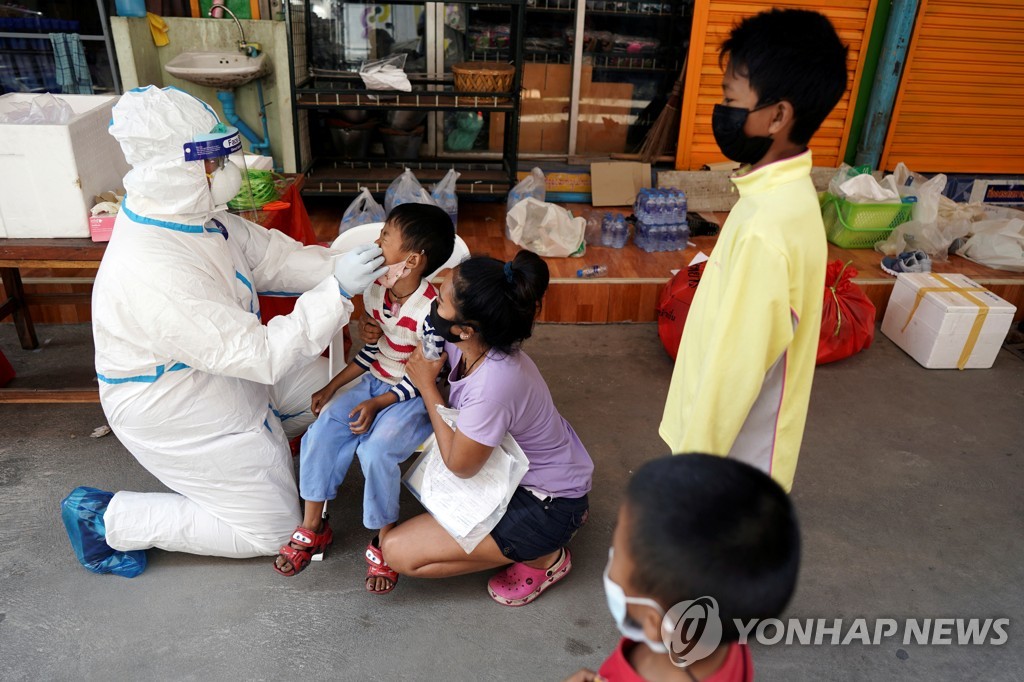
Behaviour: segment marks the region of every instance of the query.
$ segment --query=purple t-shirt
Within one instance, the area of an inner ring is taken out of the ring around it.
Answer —
[[[492,349],[468,378],[455,380],[455,370],[461,358],[461,350],[448,342],[445,348],[453,368],[449,377],[451,387],[449,404],[460,411],[456,428],[473,440],[488,446],[498,446],[507,431],[515,439],[529,460],[529,468],[520,485],[554,497],[580,498],[591,490],[593,462],[574,430],[555,408],[547,385],[533,361],[522,350],[508,356]]]

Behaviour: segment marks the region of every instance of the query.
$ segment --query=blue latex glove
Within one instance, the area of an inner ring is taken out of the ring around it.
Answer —
[[[387,272],[387,268],[383,267],[384,259],[381,249],[375,244],[365,244],[356,247],[343,255],[335,261],[334,275],[339,284],[343,296],[350,299],[354,295],[362,293],[372,282]]]

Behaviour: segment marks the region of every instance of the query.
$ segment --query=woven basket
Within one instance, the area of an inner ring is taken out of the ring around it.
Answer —
[[[456,92],[477,93],[503,93],[511,91],[515,70],[514,65],[498,62],[466,62],[457,64],[451,66],[454,77],[454,85]]]

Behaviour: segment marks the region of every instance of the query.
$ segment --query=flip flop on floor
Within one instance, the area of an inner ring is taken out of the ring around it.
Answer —
[[[397,583],[399,574],[389,567],[384,560],[378,541],[378,537],[374,537],[367,546],[364,557],[367,565],[367,569],[366,578],[383,578],[391,582],[390,586],[382,590],[366,589],[373,594],[386,594],[393,590]]]
[[[550,568],[545,570],[532,568],[523,563],[515,563],[491,577],[488,583],[488,592],[493,600],[505,606],[516,607],[525,605],[536,599],[544,591],[566,577],[572,568],[570,551],[563,547],[561,555]]]
[[[324,517],[322,529],[317,533],[299,526],[293,533],[289,543],[281,547],[278,554],[291,564],[291,569],[287,571],[281,569],[277,564],[277,558],[273,565],[274,570],[287,577],[291,577],[302,571],[311,561],[312,556],[323,552],[333,542],[333,532],[326,517]]]

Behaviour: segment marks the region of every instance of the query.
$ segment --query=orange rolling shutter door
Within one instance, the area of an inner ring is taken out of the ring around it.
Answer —
[[[922,0],[919,10],[881,161],[882,169],[892,169],[901,160],[913,171],[926,172],[1016,174],[1024,172],[1024,3],[1019,0]]]
[[[853,103],[856,99],[864,58],[862,47],[867,45],[877,0],[781,0],[777,2],[743,2],[736,0],[696,0],[681,116],[680,134],[676,162],[676,169],[698,169],[705,164],[725,161],[715,143],[711,129],[711,118],[714,105],[721,102],[721,70],[718,59],[719,47],[733,27],[742,18],[770,8],[810,9],[822,12],[833,22],[843,42],[849,46],[848,66],[850,77],[847,92],[810,143],[816,166],[838,166],[844,156],[851,125]]]

